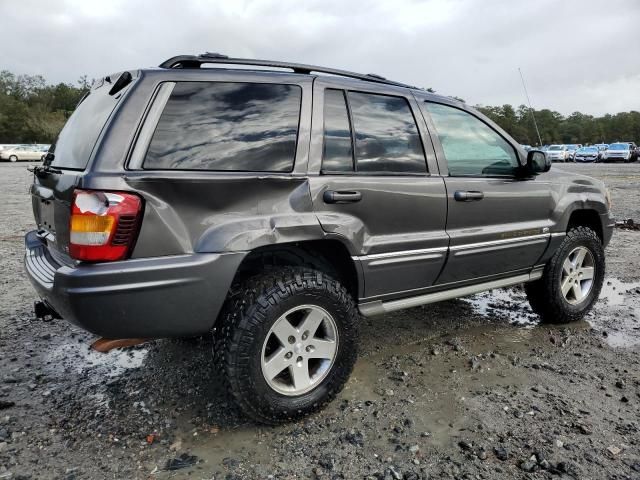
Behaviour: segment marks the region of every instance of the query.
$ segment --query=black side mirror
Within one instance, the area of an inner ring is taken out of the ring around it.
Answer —
[[[526,166],[528,171],[532,174],[537,174],[549,171],[551,167],[551,162],[543,151],[539,150],[530,150],[527,155],[527,161]]]

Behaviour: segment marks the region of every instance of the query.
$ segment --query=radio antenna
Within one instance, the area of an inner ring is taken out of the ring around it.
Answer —
[[[531,114],[539,141],[539,146],[542,146],[542,143],[540,134],[535,116],[534,111],[531,105],[531,103],[522,72],[519,66],[518,69],[521,79],[524,91],[527,99]]]

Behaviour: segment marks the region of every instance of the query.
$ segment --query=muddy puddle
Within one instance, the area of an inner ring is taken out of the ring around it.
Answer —
[[[630,347],[640,344],[640,282],[624,282],[616,278],[609,277],[605,281],[598,301],[593,310],[586,318],[587,322],[595,329],[603,332],[603,338],[610,345],[614,347]],[[504,289],[497,289],[475,295],[461,300],[470,305],[474,313],[481,316],[508,320],[512,325],[527,329],[533,328],[539,325],[539,319],[530,309],[523,288],[515,287]]]

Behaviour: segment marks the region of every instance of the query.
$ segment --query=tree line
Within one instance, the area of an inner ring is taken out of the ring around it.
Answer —
[[[52,143],[84,94],[89,90],[90,84],[86,76],[80,78],[76,85],[61,83],[54,85],[48,84],[43,76],[16,75],[8,71],[0,71],[0,143]]]
[[[510,105],[501,106],[476,106],[479,110],[494,121],[516,139],[519,143],[527,145],[538,145],[539,143],[533,118],[534,114],[543,144],[585,144],[608,143],[619,141],[632,141],[636,143],[640,141],[640,111],[624,112],[597,117],[577,112],[565,117],[559,113],[548,109],[533,110],[522,104],[516,109]]]
[[[43,76],[16,75],[8,71],[0,71],[0,143],[52,143],[79,101],[91,86],[86,76],[81,77],[75,85],[66,83],[48,84]],[[607,143],[615,141],[631,141],[640,142],[640,112],[636,111],[625,112],[597,117],[577,112],[567,116],[548,109],[532,110],[524,105],[515,108],[509,104],[501,106],[477,106],[478,109],[494,121],[522,144],[535,145],[539,143],[533,119],[534,114],[538,125],[543,144],[562,143]]]

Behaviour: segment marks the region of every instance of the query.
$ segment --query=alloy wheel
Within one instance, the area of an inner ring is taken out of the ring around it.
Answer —
[[[261,365],[262,373],[268,385],[278,393],[289,396],[301,395],[313,389],[326,377],[334,363],[338,349],[338,331],[333,317],[324,309],[315,305],[302,305],[291,309],[278,318],[266,336],[261,353]]]
[[[585,247],[580,246],[571,251],[563,263],[561,278],[561,292],[566,301],[575,306],[585,300],[591,291],[594,282],[595,264],[593,254]]]

